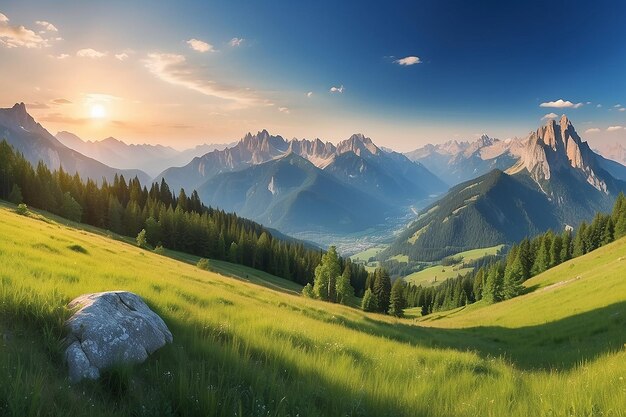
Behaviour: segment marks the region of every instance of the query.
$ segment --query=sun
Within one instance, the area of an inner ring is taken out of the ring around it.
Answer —
[[[106,110],[103,105],[98,104],[96,104],[91,107],[90,114],[92,119],[102,119],[106,117]]]

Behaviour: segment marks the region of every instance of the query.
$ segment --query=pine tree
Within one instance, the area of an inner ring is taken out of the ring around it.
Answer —
[[[550,268],[560,264],[562,262],[561,258],[562,248],[562,240],[561,236],[557,235],[552,239],[549,252],[550,254],[550,263],[549,261]]]
[[[524,281],[530,278],[533,261],[533,258],[531,254],[531,244],[528,238],[522,240],[519,246],[519,260],[521,265],[522,277]]]
[[[577,231],[574,239],[572,256],[577,257],[581,256],[587,253],[587,249],[585,239],[586,232],[587,228],[587,224],[584,222],[582,222]]]
[[[551,240],[547,233],[540,239],[537,251],[537,253],[531,272],[531,274],[534,276],[541,273],[545,271],[549,268],[550,264],[550,258],[549,249],[551,244]]]
[[[520,295],[523,289],[522,285],[523,279],[523,270],[521,261],[518,255],[511,265],[507,267],[504,274],[503,287],[503,291],[504,299],[509,299]]]
[[[386,313],[389,307],[391,288],[391,283],[389,274],[386,269],[380,267],[376,269],[375,273],[373,293],[376,295],[378,306],[380,312]]]
[[[504,295],[503,292],[503,274],[501,270],[501,264],[498,262],[490,267],[485,284],[483,290],[483,299],[488,303],[494,303],[498,302],[502,300]]]
[[[60,213],[63,217],[76,222],[80,222],[82,215],[82,208],[70,194],[68,191],[63,194]]]
[[[390,304],[388,312],[391,315],[398,317],[403,317],[403,311],[406,305],[405,295],[404,294],[405,288],[403,283],[401,279],[397,279],[394,283],[391,289],[390,298]]]
[[[379,307],[378,306],[378,301],[376,296],[371,289],[367,288],[364,294],[362,301],[361,307],[364,311],[371,312],[378,311]]]
[[[9,201],[14,204],[19,204],[23,202],[23,198],[20,187],[16,184],[13,184],[11,191],[8,196],[8,201]]]
[[[561,261],[566,262],[572,258],[572,232],[569,230],[565,230],[562,235],[562,242]]]

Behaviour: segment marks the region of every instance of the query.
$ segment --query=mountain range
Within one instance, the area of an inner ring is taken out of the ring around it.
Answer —
[[[567,117],[563,116],[559,122],[552,120],[509,149],[515,149],[515,153],[507,150],[508,155],[520,154],[517,160],[504,171],[497,169],[453,187],[445,196],[422,211],[417,218],[380,257],[388,257],[400,254],[408,255],[411,260],[435,260],[466,249],[491,246],[501,243],[509,243],[551,228],[559,232],[568,226],[574,227],[584,220],[590,220],[597,211],[609,211],[618,192],[626,190],[626,183],[610,174],[605,168],[607,160],[593,152],[587,143],[582,140]]]
[[[204,145],[182,152],[162,145],[129,145],[112,137],[99,141],[85,141],[68,132],[59,132],[55,138],[29,115],[21,102],[9,109],[0,109],[0,138],[5,139],[35,165],[41,160],[52,169],[62,167],[69,172],[77,172],[84,178],[111,180],[117,173],[129,178],[137,176],[144,185],[164,179],[176,194],[181,187],[189,193],[195,189],[205,204],[234,212],[286,233],[303,235],[310,231],[333,236],[345,236],[370,230],[386,230],[413,210],[441,197],[423,209],[380,256],[382,260],[397,255],[408,255],[410,261],[431,261],[464,250],[511,242],[550,229],[557,231],[590,219],[596,212],[609,210],[617,194],[626,189],[626,167],[619,162],[594,152],[578,134],[567,117],[550,121],[523,139],[500,140],[484,135],[474,141],[452,141],[437,145],[428,145],[404,155],[378,146],[368,137],[358,133],[336,144],[319,140],[295,139],[287,140],[263,130],[255,134],[248,133],[239,142],[228,145]],[[614,150],[610,155],[617,159],[619,150]],[[143,167],[153,175],[131,167]],[[153,174],[171,163],[183,166],[171,166]]]
[[[98,182],[103,178],[112,181],[116,173],[123,175],[128,179],[137,177],[144,183],[149,182],[151,176],[138,169],[121,169],[113,168],[95,159],[86,156],[79,152],[64,145],[59,141],[29,115],[23,102],[17,103],[11,108],[0,109],[0,140],[4,139],[18,151],[22,153],[29,162],[35,166],[42,160],[50,169],[58,169],[62,167],[66,172],[77,173],[83,178],[90,178]]]
[[[62,131],[55,135],[56,139],[64,145],[85,155],[100,161],[110,166],[123,169],[129,169],[134,168],[142,170],[154,178],[161,172],[170,167],[182,166],[188,163],[195,157],[203,155],[214,150],[222,150],[235,144],[204,144],[181,151],[168,146],[143,144],[127,144],[120,140],[111,137],[98,141],[87,141],[70,132]]]
[[[166,169],[156,180],[163,178],[174,189],[196,189],[204,203],[240,213],[255,220],[286,231],[333,230],[340,232],[363,230],[384,220],[386,216],[405,210],[412,204],[445,191],[448,186],[419,163],[413,162],[400,153],[383,150],[362,134],[356,134],[336,145],[318,140],[286,140],[280,136],[274,136],[263,130],[254,135],[248,133],[235,146],[222,150],[216,150],[194,159],[186,166]]]

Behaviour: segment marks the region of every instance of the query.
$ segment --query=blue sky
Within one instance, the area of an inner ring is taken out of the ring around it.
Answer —
[[[625,140],[626,117],[626,53],[626,1],[577,2],[571,1],[515,2],[501,1],[398,1],[394,2],[336,1],[299,2],[289,1],[187,1],[167,2],[18,1],[0,5],[0,64],[3,107],[19,100],[40,108],[30,110],[52,130],[71,130],[90,140],[113,135],[129,141],[169,143],[181,147],[195,143],[229,141],[264,128],[282,136],[341,140],[355,132],[365,133],[378,143],[403,150],[450,139],[469,139],[482,132],[501,138],[524,135],[538,126],[545,115],[567,113],[584,137],[591,140]],[[104,107],[104,116],[94,118],[93,105]],[[32,39],[18,30],[21,25],[41,39]],[[59,98],[72,103],[55,105]],[[51,23],[56,31],[41,23]]]

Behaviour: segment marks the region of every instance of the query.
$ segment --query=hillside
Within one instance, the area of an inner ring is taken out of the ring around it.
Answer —
[[[528,282],[539,287],[534,293],[491,306],[471,306],[481,313],[462,312],[437,320],[434,315],[426,322],[393,319],[304,298],[202,270],[87,230],[79,230],[41,215],[24,217],[3,206],[0,210],[0,257],[7,262],[0,262],[0,327],[2,350],[0,369],[0,382],[0,415],[73,415],[77,416],[158,415],[268,415],[333,416],[337,415],[430,416],[626,415],[624,399],[626,360],[623,337],[626,264],[626,238],[565,264]],[[64,307],[71,298],[84,293],[112,289],[136,291],[166,322],[174,335],[174,344],[165,347],[140,366],[112,371],[99,381],[69,387],[61,360],[62,321],[70,314]],[[574,281],[551,287],[547,286],[579,275]]]

